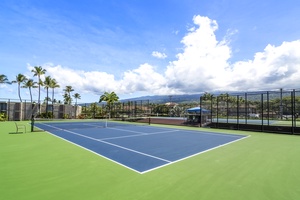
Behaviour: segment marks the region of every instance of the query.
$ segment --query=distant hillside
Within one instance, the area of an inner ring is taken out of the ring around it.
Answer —
[[[182,95],[163,95],[145,96],[135,98],[125,99],[121,100],[121,102],[134,101],[139,101],[143,100],[144,101],[148,100],[152,103],[161,103],[172,102],[176,103],[189,102],[193,102],[197,101],[198,102],[201,95],[202,94],[186,94]]]
[[[148,101],[148,99],[150,103],[165,103],[170,102],[177,103],[181,103],[188,102],[186,103],[193,102],[199,102],[201,94],[187,94],[183,95],[163,95],[145,96],[140,97],[125,99],[121,99],[120,102],[137,101]],[[92,103],[82,103],[80,104],[77,105],[84,106],[88,106]],[[96,103],[99,105],[105,104],[105,102],[101,102],[103,103]]]
[[[150,103],[165,103],[169,102],[178,103],[184,103],[199,102],[200,100],[200,96],[201,96],[205,93],[201,93],[197,94],[193,94],[173,95],[161,95],[145,96],[133,98],[125,99],[121,99],[120,102],[137,101],[148,101],[148,99]],[[261,93],[264,93],[264,98],[268,98],[266,96],[266,91],[249,92],[248,90],[247,95],[248,93],[247,99],[249,100],[256,101],[260,101],[261,99]],[[269,95],[269,99],[280,98],[280,92],[278,91],[270,91]],[[228,92],[230,95],[235,96],[240,95],[240,97],[244,97],[245,93],[244,91],[240,91],[238,92]],[[291,96],[290,91],[284,91],[282,95],[283,97],[287,96]],[[225,92],[214,92],[210,94],[212,94],[215,96],[221,95],[219,94],[223,93],[227,93]],[[83,105],[88,105],[91,103],[87,103],[85,104],[83,103],[78,105],[85,106]],[[103,103],[96,103],[99,105],[105,104],[105,102],[101,102]]]

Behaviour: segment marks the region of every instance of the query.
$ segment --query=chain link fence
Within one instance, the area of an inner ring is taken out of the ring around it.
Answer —
[[[300,111],[300,91],[294,90],[285,91],[282,90],[278,91],[253,92],[234,94],[224,94],[216,96],[212,96],[209,98],[200,97],[200,107],[210,110],[210,118],[211,120],[208,125],[209,127],[218,128],[244,130],[270,132],[294,134],[300,134],[300,119],[298,118]]]
[[[72,119],[76,118],[81,119],[110,119],[146,123],[168,124],[173,125],[193,126],[241,130],[269,132],[295,134],[300,134],[300,121],[299,117],[300,111],[300,90],[280,90],[278,91],[270,91],[252,92],[211,95],[205,95],[199,96],[199,99],[191,101],[173,98],[168,100],[164,99],[127,101],[121,101],[109,104],[105,103],[78,104],[74,105],[58,104],[41,104],[33,104],[29,101],[20,102],[13,99],[0,99],[0,119],[9,120],[30,120],[32,116],[41,118],[62,119]]]

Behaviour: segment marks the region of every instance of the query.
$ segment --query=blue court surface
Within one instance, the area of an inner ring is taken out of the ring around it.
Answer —
[[[199,154],[236,141],[246,138],[248,136],[238,135],[214,133],[209,132],[185,130],[144,125],[140,126],[128,126],[125,124],[119,124],[110,123],[114,126],[103,126],[103,124],[98,122],[62,122],[53,123],[36,123],[35,126],[72,143],[97,154],[123,166],[140,173],[145,173],[150,171]]]

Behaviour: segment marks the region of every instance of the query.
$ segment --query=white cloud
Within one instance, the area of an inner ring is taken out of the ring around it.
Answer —
[[[268,45],[263,51],[255,54],[253,60],[244,61],[240,61],[233,63],[228,62],[231,57],[230,36],[238,31],[231,31],[219,41],[216,37],[215,32],[218,28],[217,22],[206,17],[198,16],[194,16],[193,21],[195,26],[184,36],[181,42],[183,45],[182,52],[177,55],[177,59],[173,61],[164,69],[157,70],[155,67],[147,63],[141,64],[138,68],[126,71],[122,75],[121,79],[117,80],[113,74],[109,74],[101,71],[93,71],[75,70],[58,65],[48,64],[42,66],[47,70],[47,74],[56,79],[60,83],[61,89],[70,84],[77,92],[81,93],[98,95],[106,91],[114,91],[120,95],[142,92],[149,94],[169,94],[190,93],[219,90],[223,91],[238,90],[254,90],[284,88],[295,88],[300,85],[300,40],[289,42],[284,42],[279,46]],[[162,53],[153,51],[152,56],[164,58],[166,55]],[[157,72],[164,70],[164,73]]]
[[[300,49],[300,40],[289,42],[283,42],[279,47],[269,45],[265,48],[263,52],[256,53],[253,60],[237,62],[232,65],[231,82],[229,85],[238,90],[243,90],[248,89],[252,90],[261,89],[290,88],[288,89],[296,88],[300,83],[300,52],[296,49]]]
[[[164,94],[168,93],[170,89],[168,88],[167,87],[167,83],[165,77],[161,74],[157,72],[156,72],[154,67],[146,63],[142,65],[138,68],[130,71],[125,72],[122,81],[122,88],[124,92],[128,92],[145,91],[154,94]]]
[[[231,49],[229,45],[230,36],[237,33],[237,30],[227,32],[227,35],[223,37],[223,40],[218,41],[214,33],[218,28],[217,22],[206,17],[194,16],[194,24],[198,26],[191,28],[189,33],[182,39],[182,44],[184,45],[183,52],[177,55],[178,59],[170,63],[165,73],[169,88],[175,88],[180,92],[196,92],[220,90],[226,91],[274,89],[281,88],[296,88],[300,83],[300,52],[296,49],[300,49],[300,40],[289,42],[284,42],[279,46],[268,45],[263,52],[256,53],[253,60],[236,62],[231,64],[229,60],[231,56]]]
[[[206,17],[196,16],[194,18],[194,23],[199,27],[193,27],[187,35],[181,41],[184,46],[183,52],[177,55],[177,60],[170,63],[165,73],[167,79],[170,87],[175,88],[182,92],[199,92],[205,90],[212,90],[216,89],[222,85],[226,84],[226,76],[227,72],[226,70],[229,66],[227,62],[231,54],[231,50],[226,41],[217,41],[216,37],[214,33],[218,28],[217,22]]]
[[[106,91],[110,92],[111,91],[116,91],[116,88],[120,88],[120,83],[114,79],[114,75],[105,72],[95,71],[88,71],[88,72],[81,70],[75,70],[68,68],[60,66],[61,65],[53,66],[52,64],[48,64],[43,67],[47,70],[47,74],[56,79],[60,83],[61,88],[65,88],[65,86],[70,85],[76,90],[80,91],[84,93],[88,93],[91,92],[95,94],[100,94]]]
[[[164,59],[168,56],[164,53],[162,53],[157,51],[153,51],[152,53],[152,57],[153,56],[160,59]]]

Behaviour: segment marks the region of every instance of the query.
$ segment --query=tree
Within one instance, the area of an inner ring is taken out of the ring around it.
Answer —
[[[77,106],[77,99],[81,99],[81,97],[79,93],[76,93],[72,96],[74,97],[76,102],[75,101],[75,106]]]
[[[92,116],[92,118],[95,118],[99,108],[96,102],[95,103],[91,103],[90,105],[90,109]]]
[[[66,91],[63,96],[64,100],[64,104],[70,104],[71,101],[70,97]]]
[[[77,99],[81,99],[81,97],[79,93],[76,93],[72,96],[74,97],[76,102],[75,103],[75,118],[77,115]]]
[[[227,93],[221,93],[218,97],[218,101],[221,102],[227,102],[229,98],[229,94]]]
[[[44,75],[46,72],[47,71],[40,66],[35,66],[33,70],[30,71],[35,75],[33,76],[37,76],[38,78],[38,99],[39,111],[40,113],[40,87],[42,86],[43,82],[41,80],[41,75]]]
[[[53,79],[49,76],[46,76],[48,77],[45,77],[45,79],[43,83],[44,87],[46,90],[46,95],[47,93],[46,100],[46,116],[48,116],[48,108],[49,94],[49,90],[52,80]]]
[[[155,114],[160,115],[168,115],[169,111],[169,106],[168,106],[164,104],[154,104],[152,108],[152,112]]]
[[[175,105],[170,111],[171,116],[174,117],[182,117],[180,116],[184,115],[185,111],[184,107],[181,107],[177,105]]]
[[[33,79],[28,79],[24,82],[24,86],[23,84],[22,88],[28,88],[30,93],[31,105],[33,102],[32,97],[32,93],[31,88],[38,88],[37,83],[36,81],[35,83]]]
[[[72,100],[71,96],[71,92],[72,92],[75,90],[71,87],[73,86],[66,86],[64,90],[65,92],[65,94],[63,95],[65,103],[71,105]]]
[[[18,93],[20,101],[21,103],[22,101],[20,93],[21,83],[24,83],[27,79],[23,74],[19,74],[16,76],[16,80],[12,81],[12,83],[17,83],[18,85]]]
[[[109,114],[111,114],[111,108],[114,102],[115,102],[119,100],[119,98],[115,92],[110,92],[112,93],[105,92],[104,94],[100,96],[99,103],[103,102],[104,100],[107,103],[109,111]]]
[[[59,86],[56,80],[56,79],[53,78],[53,80],[52,78],[49,86],[52,90],[52,116],[54,116],[53,111],[54,113],[54,104],[56,101],[54,98],[54,90],[55,88],[59,88],[60,86],[60,84]]]
[[[8,80],[6,75],[2,74],[0,76],[0,84],[10,84],[10,82]]]
[[[202,100],[207,101],[211,101],[213,98],[213,94],[211,94],[207,92],[205,92],[202,97]]]

